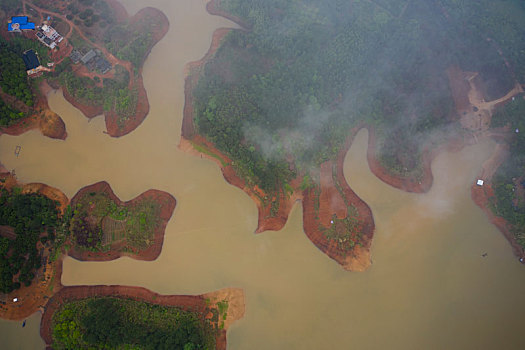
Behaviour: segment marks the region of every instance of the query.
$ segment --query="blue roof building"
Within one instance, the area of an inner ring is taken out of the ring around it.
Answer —
[[[28,17],[26,16],[13,16],[15,17],[11,17],[11,19],[12,23],[27,24],[28,22]]]
[[[8,24],[8,31],[11,32],[18,32],[22,30],[33,30],[36,28],[35,23],[29,22],[27,16],[15,16],[11,18],[11,22],[9,23]]]
[[[29,50],[25,52],[24,53],[22,57],[25,64],[27,70],[30,70],[36,68],[41,65],[38,59],[38,58],[33,50]]]

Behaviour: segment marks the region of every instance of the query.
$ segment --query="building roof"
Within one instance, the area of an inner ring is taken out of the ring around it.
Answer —
[[[34,23],[30,22],[28,22],[28,17],[26,16],[15,16],[11,18],[11,23],[8,23],[8,32],[23,30],[33,30],[36,28]]]
[[[27,24],[28,22],[28,17],[26,16],[15,16],[10,18],[12,23]]]
[[[35,27],[35,23],[32,23],[31,22],[24,24],[20,24],[20,29],[25,30],[33,30],[37,27]]]
[[[93,50],[89,50],[81,59],[82,63],[85,64],[86,64],[93,59],[97,55],[95,51]]]
[[[83,56],[82,55],[78,50],[73,50],[69,56],[73,63],[76,64],[78,63]]]
[[[24,53],[22,57],[25,64],[27,70],[30,70],[40,66],[40,62],[39,62],[38,58],[33,50],[29,50]]]
[[[111,63],[102,57],[98,56],[96,60],[96,69],[98,70],[103,74],[104,74],[109,71],[112,67]]]

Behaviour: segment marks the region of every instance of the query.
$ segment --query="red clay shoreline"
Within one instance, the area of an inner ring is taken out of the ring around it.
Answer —
[[[47,302],[42,318],[40,328],[40,334],[46,344],[46,349],[51,349],[52,339],[52,331],[51,327],[53,314],[66,302],[87,298],[96,297],[115,297],[128,299],[166,306],[175,306],[187,311],[197,312],[209,316],[207,310],[209,307],[207,300],[214,299],[214,296],[223,294],[225,290],[199,295],[162,295],[141,287],[122,286],[116,285],[111,286],[105,285],[97,285],[95,286],[80,286],[64,287],[58,292]],[[227,289],[226,293],[232,291],[236,294],[233,298],[241,299],[242,306],[242,310],[234,311],[235,315],[230,321],[232,322],[244,315],[244,295],[241,289]],[[216,340],[216,349],[226,349],[226,333],[229,323],[223,329],[219,331]],[[229,303],[240,302],[235,300],[229,300]]]
[[[131,200],[123,203],[114,193],[110,185],[107,182],[103,181],[81,188],[71,200],[71,206],[74,207],[79,198],[90,192],[103,192],[107,194],[111,200],[119,206],[129,207],[142,200],[147,199],[152,199],[160,204],[161,210],[159,217],[161,219],[161,223],[154,232],[154,243],[147,248],[134,253],[124,252],[120,250],[118,245],[112,246],[112,249],[106,252],[97,252],[82,250],[74,246],[68,251],[68,255],[80,261],[107,261],[114,260],[123,256],[127,256],[138,260],[153,261],[160,255],[162,248],[166,226],[172,215],[176,206],[176,199],[170,194],[162,191],[151,189],[143,193]]]

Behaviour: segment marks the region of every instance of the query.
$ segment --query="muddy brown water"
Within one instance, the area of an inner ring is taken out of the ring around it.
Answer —
[[[128,200],[151,188],[167,191],[177,197],[178,205],[167,227],[163,251],[156,261],[146,262],[123,258],[110,262],[80,262],[70,258],[64,260],[63,285],[98,284],[121,284],[142,286],[164,294],[199,294],[230,286],[244,288],[247,302],[245,318],[233,325],[228,334],[229,349],[468,349],[523,349],[522,335],[525,324],[525,268],[514,257],[508,243],[470,199],[470,187],[483,162],[495,148],[493,142],[485,141],[456,153],[441,153],[433,163],[435,182],[429,193],[420,195],[405,193],[382,183],[370,171],[366,162],[367,133],[363,130],[358,135],[345,160],[345,175],[351,187],[371,206],[377,226],[372,251],[373,265],[364,273],[347,272],[313,246],[303,233],[301,205],[297,203],[284,230],[253,235],[258,220],[255,204],[240,190],[227,184],[215,163],[182,152],[177,148],[182,118],[184,65],[203,56],[207,50],[215,27],[234,26],[230,21],[205,13],[205,0],[125,2],[128,12],[133,13],[145,6],[154,6],[164,11],[170,19],[170,32],[153,50],[144,67],[144,79],[151,106],[150,114],[143,124],[129,135],[115,139],[104,134],[103,118],[96,118],[89,122],[58,93],[49,93],[50,107],[64,119],[69,136],[66,141],[52,140],[35,131],[16,137],[0,136],[0,160],[24,182],[43,182],[59,188],[71,198],[82,186],[106,179],[122,200]],[[0,337],[8,349],[33,349],[41,346],[37,326],[40,315],[34,314],[29,327],[22,328],[20,322],[0,321]],[[23,147],[18,158],[13,155],[16,145]]]

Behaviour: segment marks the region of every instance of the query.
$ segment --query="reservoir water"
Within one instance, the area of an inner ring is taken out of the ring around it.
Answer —
[[[102,180],[108,181],[121,200],[128,200],[151,188],[167,191],[177,198],[177,207],[167,227],[162,253],[156,261],[146,262],[123,258],[110,262],[82,262],[65,258],[62,280],[63,285],[102,284],[138,285],[163,294],[199,294],[227,287],[243,287],[246,293],[246,316],[228,331],[229,349],[523,349],[522,333],[525,325],[525,269],[513,255],[509,244],[470,199],[470,187],[483,162],[493,152],[494,144],[486,140],[455,153],[442,153],[433,161],[434,185],[427,194],[408,194],[386,185],[371,174],[366,161],[367,134],[364,129],[357,136],[345,159],[345,175],[351,187],[371,206],[376,224],[371,268],[362,274],[345,271],[316,248],[303,233],[301,205],[297,203],[284,230],[253,235],[258,221],[256,206],[241,190],[225,183],[217,164],[178,150],[184,99],[184,68],[186,63],[201,58],[209,47],[213,31],[220,27],[236,27],[228,20],[207,14],[204,0],[167,0],[129,1],[123,2],[131,14],[146,6],[158,7],[170,19],[170,30],[165,38],[154,47],[144,67],[144,81],[151,106],[150,113],[142,125],[129,135],[116,139],[104,134],[104,123],[101,117],[88,121],[56,91],[49,94],[49,102],[52,109],[64,119],[68,134],[66,141],[52,140],[35,131],[16,137],[0,136],[0,159],[7,169],[15,169],[18,179],[24,182],[43,182],[60,189],[71,198],[81,187]],[[12,349],[33,349],[42,343],[36,325],[40,316],[35,314],[24,329],[17,323],[0,321],[0,335]],[[16,145],[23,147],[18,158],[13,155]]]

